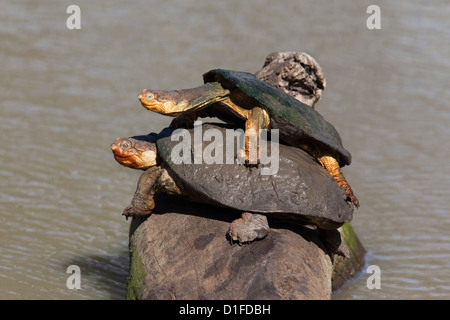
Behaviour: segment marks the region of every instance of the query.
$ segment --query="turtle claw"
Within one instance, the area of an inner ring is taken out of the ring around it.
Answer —
[[[238,155],[238,162],[248,167],[258,167],[260,163],[260,152],[259,147],[258,149],[255,156],[255,152],[251,152],[248,150],[244,149],[240,150],[239,154]]]
[[[361,207],[360,206],[359,201],[356,197],[356,196],[353,195],[353,192],[351,195],[347,195],[348,200],[357,208]]]
[[[128,217],[132,217],[136,214],[133,213],[134,209],[133,211],[133,207],[134,206],[130,205],[124,209],[122,215],[125,216],[126,220],[128,220]]]
[[[259,165],[259,158],[258,161],[250,160],[246,157],[245,156],[245,155],[239,155],[238,158],[238,163],[242,164],[249,168],[257,168]],[[243,154],[246,152],[242,150],[242,152]]]
[[[350,186],[347,184],[344,186],[345,190],[346,201],[350,202],[354,207],[359,208],[360,206],[358,198],[354,195],[352,190]]]
[[[234,220],[231,224],[227,234],[230,236],[231,242],[238,242],[240,246],[244,243],[252,242],[252,241],[265,238],[268,234],[270,230],[267,219],[265,215],[256,214],[252,214],[248,212],[243,213],[239,219]]]

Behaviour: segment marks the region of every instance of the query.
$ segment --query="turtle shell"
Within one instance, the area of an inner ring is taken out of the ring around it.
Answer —
[[[349,206],[345,200],[345,193],[324,168],[315,161],[311,156],[301,149],[285,145],[279,143],[279,164],[277,174],[267,175],[262,175],[261,170],[274,164],[260,164],[258,168],[250,168],[238,163],[227,164],[225,158],[226,125],[203,124],[202,133],[211,128],[224,137],[223,141],[203,142],[201,151],[205,152],[206,148],[211,152],[211,144],[215,143],[216,148],[222,148],[223,164],[217,163],[208,164],[203,161],[199,164],[189,163],[176,164],[172,154],[175,146],[182,141],[172,141],[172,129],[163,130],[157,140],[158,153],[161,158],[169,167],[176,179],[181,182],[188,199],[195,202],[205,203],[237,210],[272,215],[282,219],[292,219],[314,224],[323,229],[336,229],[345,222],[350,222],[353,215],[353,208]],[[189,158],[194,160],[194,129],[188,130],[191,140],[187,142],[190,146]],[[270,155],[270,142],[268,144],[268,155]],[[236,151],[233,156],[236,160]]]
[[[222,69],[216,69],[208,72],[203,75],[204,82],[219,82],[226,88],[231,90],[236,88],[246,95],[256,100],[256,102],[268,112],[271,119],[270,127],[276,129],[280,129],[280,138],[288,144],[298,147],[304,146],[318,148],[325,151],[339,160],[340,167],[351,164],[351,154],[343,147],[341,138],[333,125],[326,121],[320,113],[266,82],[259,79],[254,75],[250,73],[226,70]]]

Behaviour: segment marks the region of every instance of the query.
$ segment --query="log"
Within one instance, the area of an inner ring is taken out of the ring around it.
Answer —
[[[321,241],[318,231],[291,225],[289,229],[273,226],[267,238],[244,245],[231,244],[227,234],[231,221],[239,216],[237,212],[205,205],[189,203],[174,196],[158,195],[155,213],[146,219],[133,218],[130,237],[130,272],[127,289],[127,299],[240,299],[268,299],[272,300],[285,299],[330,299],[332,288],[331,282],[332,268],[331,256]]]

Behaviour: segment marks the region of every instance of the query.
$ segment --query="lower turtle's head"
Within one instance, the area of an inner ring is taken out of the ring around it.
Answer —
[[[172,97],[171,92],[145,89],[142,93],[139,94],[138,98],[143,106],[147,109],[161,114],[172,114],[177,104]]]
[[[149,168],[158,164],[156,143],[143,140],[139,140],[134,138],[123,138],[117,138],[110,146],[112,151],[114,155],[115,160],[121,164],[121,165],[135,169],[145,170]]]

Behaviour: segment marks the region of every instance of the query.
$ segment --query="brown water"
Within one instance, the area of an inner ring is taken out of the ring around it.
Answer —
[[[66,29],[67,8],[73,1],[2,1],[0,13],[0,128],[2,135],[0,154],[0,299],[124,299],[128,264],[128,222],[119,214],[132,198],[139,172],[118,166],[112,157],[108,146],[115,138],[158,131],[167,125],[171,119],[145,111],[137,101],[137,94],[144,88],[176,89],[200,85],[202,72],[218,67],[253,72],[259,70],[268,54],[274,51],[306,51],[316,58],[326,72],[327,86],[323,99],[315,106],[339,131],[346,147],[353,154],[353,164],[343,169],[362,205],[355,215],[353,225],[368,251],[368,265],[378,265],[381,270],[381,289],[367,289],[368,274],[364,273],[333,297],[337,299],[450,299],[450,190],[450,104],[450,59],[450,7],[446,1],[376,1],[381,9],[381,30],[369,30],[366,26],[368,1],[277,1],[128,1],[75,1],[81,8],[81,30]],[[73,263],[81,268],[81,291],[66,288],[67,267]]]

